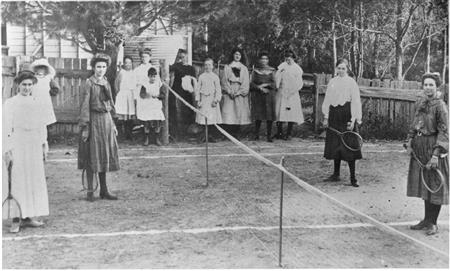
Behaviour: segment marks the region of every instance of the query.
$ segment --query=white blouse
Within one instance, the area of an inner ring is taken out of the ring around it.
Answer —
[[[340,77],[342,76],[337,76],[333,78],[328,83],[324,101],[322,105],[322,111],[324,115],[324,118],[328,119],[329,110],[329,106],[343,105],[347,102],[351,102],[351,121],[353,122],[356,120],[360,125],[362,122],[362,108],[360,96],[360,91],[358,86],[355,80],[348,76]]]

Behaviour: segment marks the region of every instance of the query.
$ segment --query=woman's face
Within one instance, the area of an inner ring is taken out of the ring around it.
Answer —
[[[151,58],[152,57],[148,54],[146,53],[142,53],[144,54],[141,54],[141,59],[142,63],[146,64],[150,62]]]
[[[31,93],[32,89],[34,85],[33,80],[31,79],[26,79],[21,82],[20,81],[19,88],[19,93],[24,96],[29,96]]]
[[[97,62],[94,67],[94,72],[96,77],[102,77],[106,74],[107,66],[106,62]]]
[[[123,66],[126,71],[127,69],[127,71],[132,69],[132,60],[128,58],[127,58],[123,60],[125,61],[124,62]]]
[[[149,80],[150,83],[153,84],[154,84],[156,80],[156,76],[158,75],[152,75],[154,74],[148,76]]]
[[[180,53],[178,57],[178,62],[183,63],[187,63],[187,55],[184,53]]]
[[[259,61],[262,66],[267,66],[269,62],[269,60],[268,56],[261,56],[260,60]]]
[[[294,59],[291,57],[285,57],[285,62],[290,65],[294,63]]]
[[[240,62],[241,58],[242,57],[240,52],[235,52],[233,55],[233,57],[234,61],[239,62]]]
[[[435,80],[434,80],[431,78],[426,78],[424,81],[423,86],[424,94],[425,94],[427,98],[433,98],[436,96],[436,92],[437,88]]]
[[[212,72],[213,70],[213,62],[208,60],[209,61],[205,61],[204,63],[204,67],[206,72]]]
[[[347,65],[344,63],[339,64],[336,68],[336,71],[338,75],[338,76],[343,77],[347,75]]]
[[[47,68],[45,67],[39,66],[35,68],[35,76],[39,78],[44,78],[47,73]]]

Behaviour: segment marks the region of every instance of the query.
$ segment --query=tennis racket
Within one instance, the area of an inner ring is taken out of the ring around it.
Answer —
[[[9,219],[17,217],[21,218],[22,216],[22,212],[21,207],[19,203],[14,197],[12,194],[11,189],[12,183],[11,176],[12,166],[12,162],[10,162],[7,169],[8,173],[8,193],[7,198],[3,201],[2,206],[2,213],[7,215],[6,219]]]
[[[435,168],[427,169],[425,164],[422,163],[418,158],[414,151],[412,151],[411,156],[416,160],[419,165],[420,168],[419,177],[422,183],[427,190],[432,193],[436,193],[442,189],[444,190],[444,195],[447,188],[445,185],[445,178],[442,172],[437,168]],[[407,145],[403,144],[403,148],[407,149]]]
[[[98,179],[97,174],[93,174],[94,187],[91,191],[86,185],[86,178],[87,180],[86,173],[86,169],[83,169],[82,172],[82,185],[83,189],[80,191],[95,192],[98,188]]]
[[[86,142],[81,142],[81,146],[80,153],[84,153],[85,157],[83,157],[83,162],[84,160],[81,180],[83,189],[80,191],[94,192],[96,191],[98,187],[98,183],[97,174],[93,174],[93,188],[92,190],[87,187],[87,174],[86,169],[89,168],[89,146],[88,141]]]
[[[360,151],[363,145],[363,140],[361,136],[356,132],[352,131],[347,131],[341,132],[336,129],[332,127],[327,127],[327,128],[335,133],[339,136],[341,141],[345,147],[349,150],[354,151]]]

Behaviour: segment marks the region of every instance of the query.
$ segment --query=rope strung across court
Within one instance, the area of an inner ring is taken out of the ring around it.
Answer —
[[[283,172],[293,180],[294,182],[307,191],[327,200],[349,211],[354,215],[371,222],[373,224],[386,231],[403,237],[427,248],[448,258],[448,253],[440,250],[430,245],[404,233],[358,210],[357,210],[309,184],[299,178],[282,166],[264,157],[252,149],[235,138],[218,125],[214,124],[215,127],[225,136],[231,141],[245,151],[258,160],[269,166],[274,167]],[[162,82],[172,94],[190,109],[206,118],[208,117],[205,115],[186,101],[165,82]]]

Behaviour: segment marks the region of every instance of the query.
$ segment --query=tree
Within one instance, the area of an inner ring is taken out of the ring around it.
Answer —
[[[27,27],[34,31],[42,31],[73,42],[77,44],[84,50],[93,54],[101,52],[110,55],[112,60],[107,76],[112,86],[116,73],[117,56],[120,44],[126,39],[134,35],[138,35],[151,26],[154,21],[166,15],[172,10],[179,7],[178,1],[155,1],[139,2],[105,1],[101,2],[93,1],[83,2],[77,1],[63,2],[55,1],[51,2],[31,1],[24,2],[10,2],[2,3],[2,17],[4,21],[22,25],[25,21]]]

